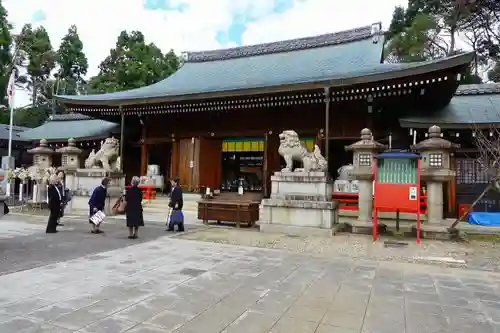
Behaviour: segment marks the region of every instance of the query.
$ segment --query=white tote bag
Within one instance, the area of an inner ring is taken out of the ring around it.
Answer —
[[[95,214],[90,217],[90,221],[96,225],[96,226],[101,224],[106,216],[102,211],[97,211]]]

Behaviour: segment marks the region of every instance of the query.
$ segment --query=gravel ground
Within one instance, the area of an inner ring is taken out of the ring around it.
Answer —
[[[500,272],[500,254],[498,250],[499,244],[494,242],[474,241],[467,243],[460,243],[448,241],[423,240],[418,246],[413,239],[404,240],[408,246],[396,247],[384,247],[384,240],[395,240],[391,238],[382,238],[376,242],[372,241],[371,236],[348,234],[339,234],[331,238],[319,237],[301,237],[276,234],[261,233],[256,229],[240,229],[221,227],[215,227],[180,236],[178,238],[225,244],[239,245],[282,250],[294,253],[300,253],[331,257],[338,256],[376,260],[406,262],[414,263],[420,262],[481,270]]]

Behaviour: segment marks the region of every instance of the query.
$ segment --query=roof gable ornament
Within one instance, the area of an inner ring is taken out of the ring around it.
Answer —
[[[189,52],[182,52],[180,58],[180,60],[182,63],[190,61],[189,60]]]
[[[376,44],[379,42],[381,33],[382,25],[381,27],[381,22],[376,22],[378,23],[373,23],[371,27],[372,42],[375,44]]]

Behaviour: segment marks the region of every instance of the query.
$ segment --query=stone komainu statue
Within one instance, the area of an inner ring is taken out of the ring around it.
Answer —
[[[292,130],[286,130],[279,134],[280,142],[279,153],[284,159],[286,163],[286,167],[281,172],[289,172],[293,171],[300,172],[323,172],[327,171],[328,164],[326,160],[322,155],[318,146],[316,144],[313,152],[308,151],[302,144],[297,133]],[[303,163],[303,168],[293,170],[293,161],[297,161]]]
[[[121,165],[120,167],[121,162],[119,156],[120,145],[118,140],[112,137],[105,139],[100,148],[96,153],[93,149],[88,158],[87,158],[85,162],[85,168],[89,169],[92,168],[102,168],[108,171],[120,171]]]

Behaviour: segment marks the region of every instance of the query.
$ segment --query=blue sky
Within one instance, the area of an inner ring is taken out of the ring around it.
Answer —
[[[359,0],[342,1],[336,0],[145,0],[3,0],[3,4],[9,12],[9,19],[17,32],[25,23],[42,24],[48,31],[54,47],[57,48],[68,27],[75,24],[78,28],[89,62],[89,76],[97,74],[99,64],[109,53],[109,49],[113,47],[121,30],[141,30],[148,40],[155,43],[165,51],[172,49],[178,52],[223,48],[302,37],[344,30],[371,24],[378,21],[383,21],[383,27],[388,27],[394,6],[407,4],[405,0],[381,0],[377,1]]]

